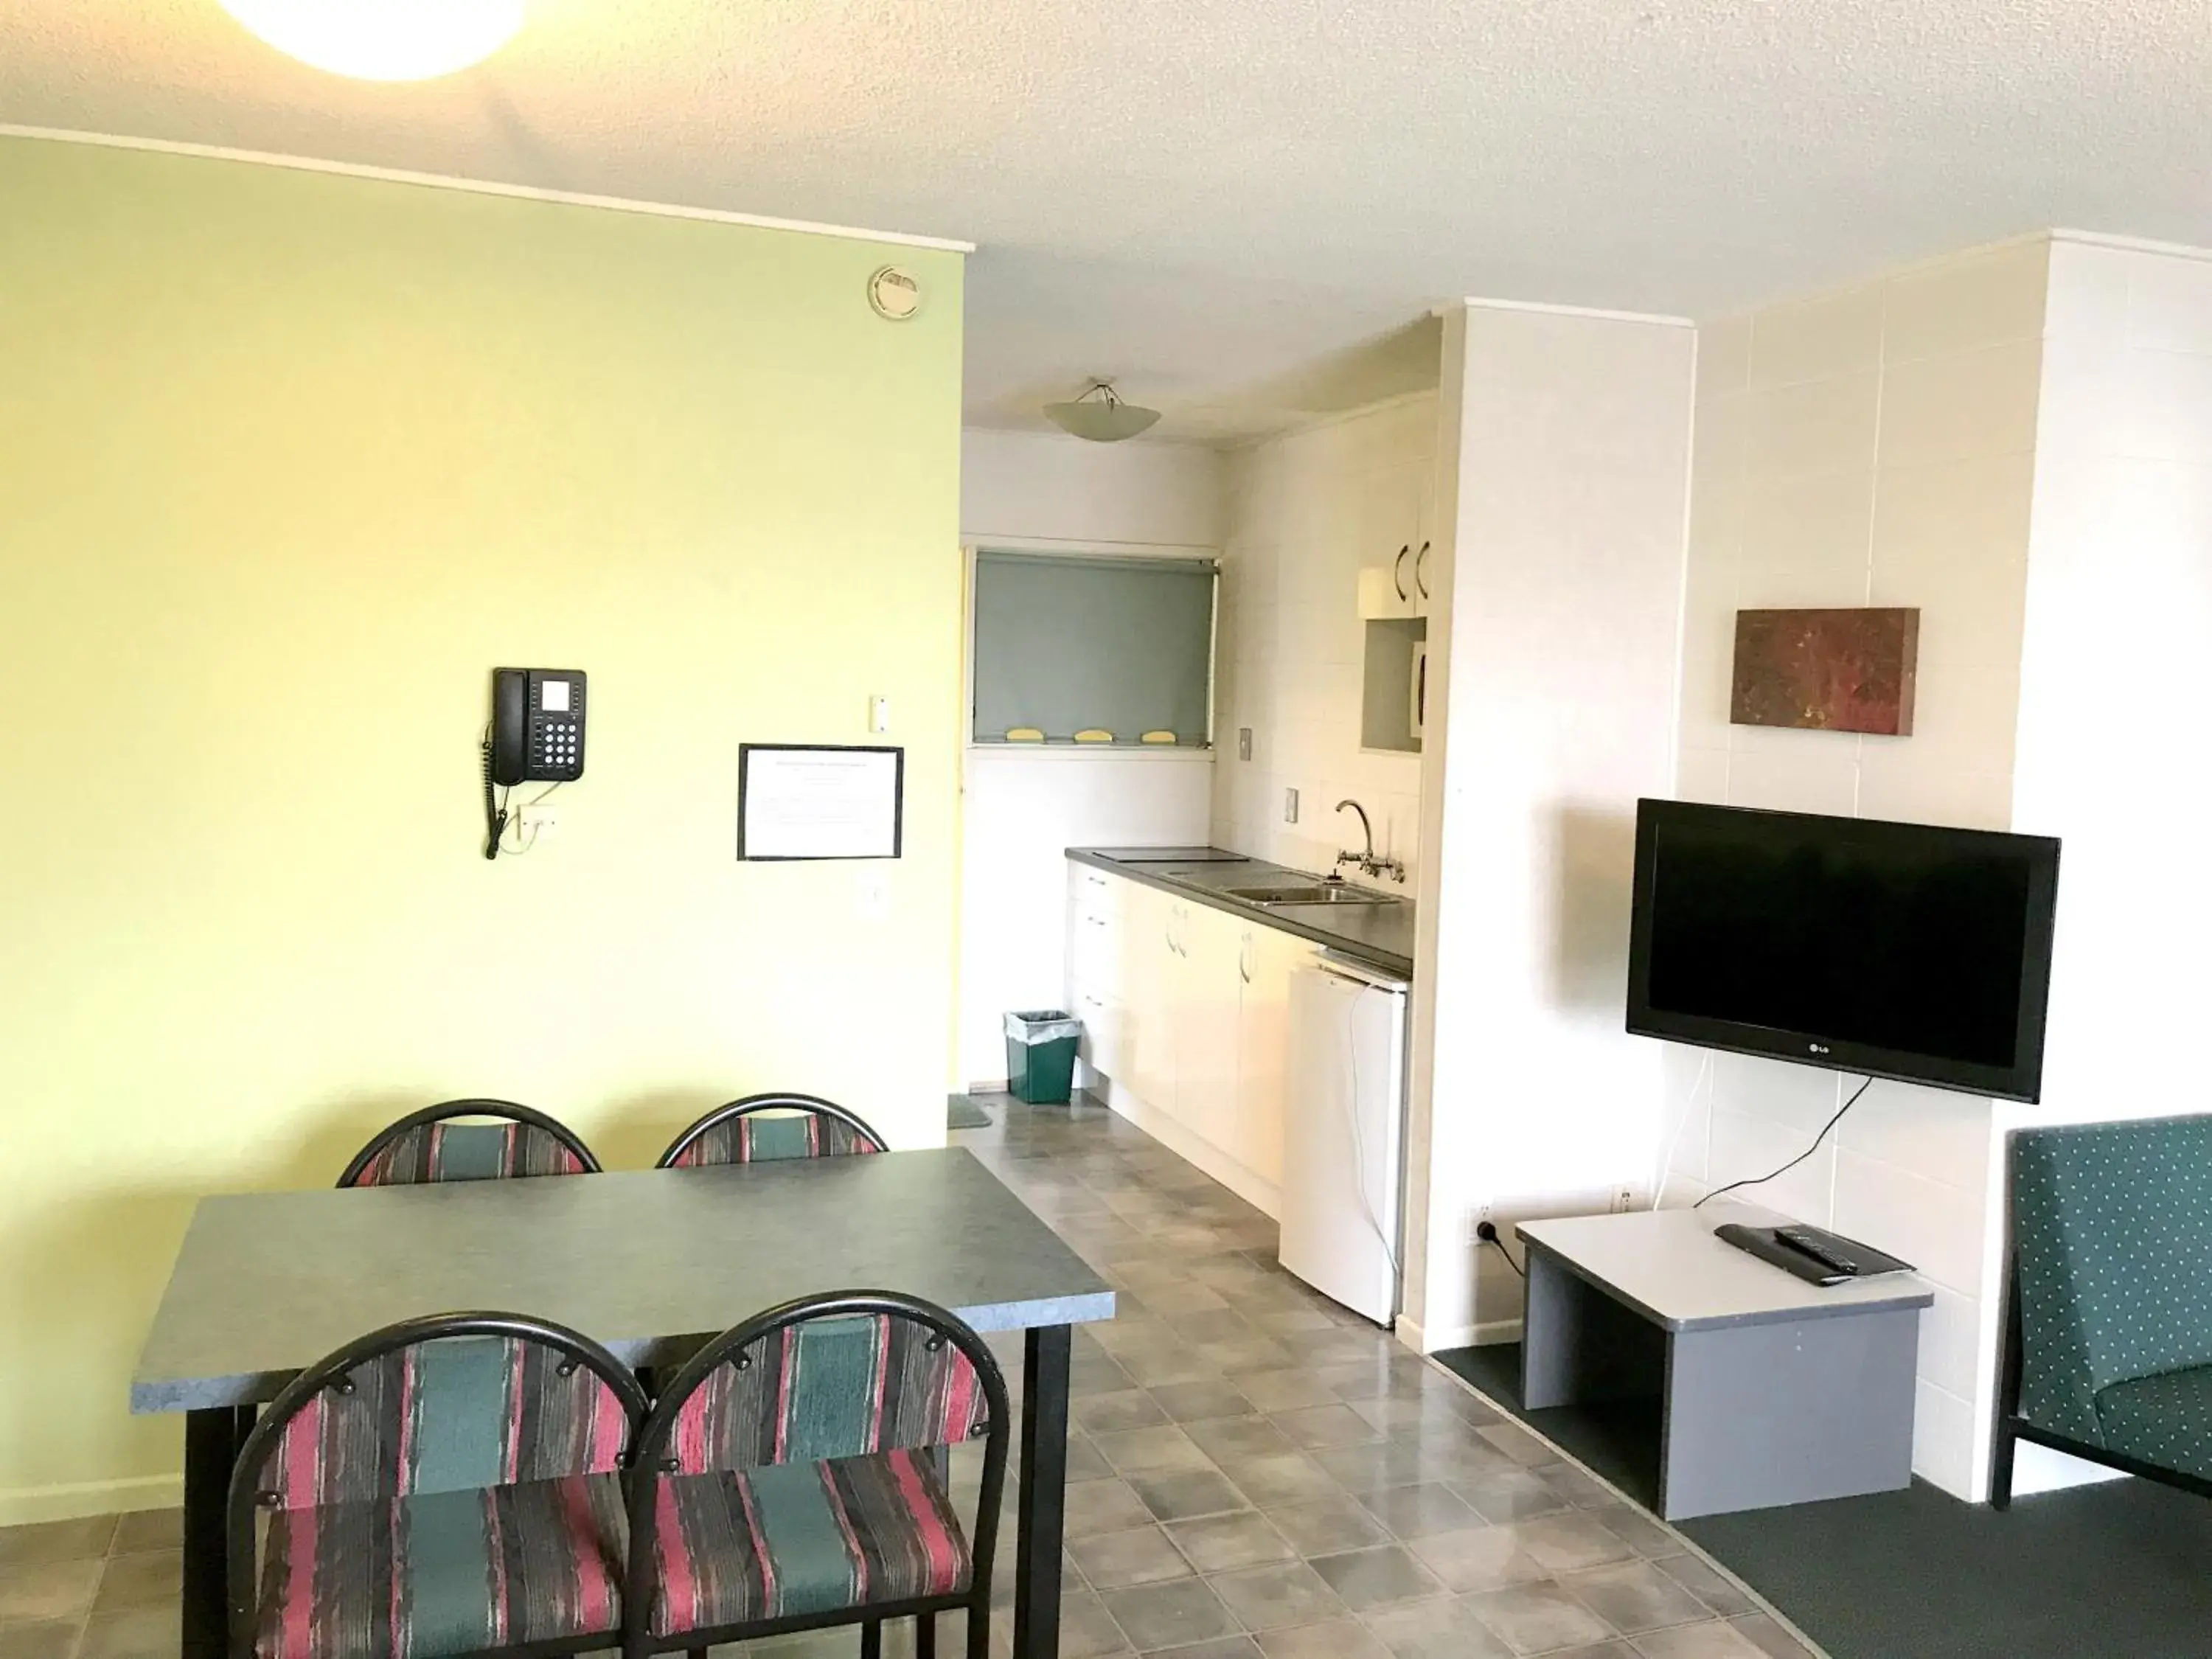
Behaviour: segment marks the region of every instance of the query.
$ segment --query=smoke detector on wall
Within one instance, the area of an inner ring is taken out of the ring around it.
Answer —
[[[1160,411],[1128,404],[1121,399],[1109,380],[1097,378],[1088,390],[1074,401],[1045,404],[1043,410],[1048,418],[1072,435],[1091,441],[1113,442],[1132,438],[1148,429],[1161,418]]]

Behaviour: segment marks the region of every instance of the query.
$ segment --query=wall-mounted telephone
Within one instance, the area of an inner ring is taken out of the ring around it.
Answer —
[[[578,780],[583,775],[586,677],[581,671],[501,668],[495,670],[492,720],[483,746],[483,787],[487,823],[486,860],[497,857],[508,818],[507,810],[495,799],[494,788],[536,781],[556,784]]]

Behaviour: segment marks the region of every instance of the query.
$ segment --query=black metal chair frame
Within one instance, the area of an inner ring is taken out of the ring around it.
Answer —
[[[755,1095],[726,1103],[704,1115],[685,1129],[660,1155],[655,1168],[674,1168],[677,1159],[705,1133],[726,1122],[763,1112],[777,1111],[805,1112],[840,1121],[872,1142],[878,1152],[889,1150],[884,1137],[854,1113],[824,1098],[802,1094],[777,1092]]]
[[[476,1311],[426,1316],[398,1322],[356,1339],[293,1378],[263,1412],[240,1449],[232,1475],[227,1503],[228,1572],[226,1650],[231,1659],[254,1659],[257,1629],[256,1516],[262,1506],[258,1481],[265,1461],[289,1423],[325,1389],[343,1385],[355,1369],[389,1353],[437,1340],[482,1336],[539,1343],[563,1352],[570,1361],[586,1366],[614,1390],[624,1410],[629,1430],[622,1475],[628,1476],[650,1404],[634,1375],[604,1346],[573,1329],[543,1320],[506,1313]],[[506,1659],[535,1659],[609,1649],[617,1632],[602,1631],[568,1638],[480,1650]]]
[[[699,1659],[712,1647],[819,1628],[860,1625],[863,1659],[879,1659],[883,1625],[897,1618],[916,1619],[916,1659],[935,1659],[935,1616],[941,1612],[965,1611],[967,1659],[987,1659],[994,1564],[1006,1471],[1011,1407],[1004,1374],[982,1338],[957,1316],[922,1299],[894,1291],[860,1291],[803,1298],[760,1314],[714,1340],[684,1364],[659,1396],[635,1443],[629,1488],[630,1556],[624,1595],[623,1659],[639,1659],[680,1649]],[[975,1368],[984,1389],[988,1413],[982,1476],[970,1542],[971,1578],[967,1592],[657,1635],[652,1632],[652,1609],[659,1594],[655,1498],[660,1480],[675,1474],[666,1449],[679,1413],[689,1397],[724,1364],[780,1329],[823,1320],[886,1315],[925,1325],[959,1349]]]
[[[602,1165],[575,1133],[546,1113],[516,1103],[489,1098],[448,1100],[409,1113],[380,1130],[354,1156],[336,1183],[340,1188],[353,1188],[371,1161],[392,1141],[412,1129],[454,1118],[480,1116],[501,1119],[536,1127],[554,1136],[583,1166],[583,1173],[601,1173]]]

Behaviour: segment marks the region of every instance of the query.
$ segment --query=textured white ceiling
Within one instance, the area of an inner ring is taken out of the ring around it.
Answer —
[[[2002,234],[2053,224],[2212,243],[2212,11],[2200,0],[535,0],[524,35],[480,70],[416,87],[344,82],[290,63],[245,36],[212,0],[0,0],[0,121],[118,132],[973,239],[971,416],[1006,424],[1097,370],[1170,412],[1165,432],[1249,431],[1404,373],[1405,338],[1361,355],[1436,301],[1466,293],[1709,315]]]

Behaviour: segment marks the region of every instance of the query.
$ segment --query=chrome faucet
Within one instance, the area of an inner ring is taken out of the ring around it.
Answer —
[[[1355,865],[1370,877],[1385,877],[1401,884],[1407,879],[1403,862],[1395,858],[1378,857],[1375,852],[1371,823],[1366,810],[1353,799],[1348,798],[1339,802],[1335,809],[1340,813],[1347,809],[1357,814],[1363,827],[1364,847],[1362,852],[1340,851],[1335,860],[1330,879],[1341,880],[1341,868],[1348,863]]]

